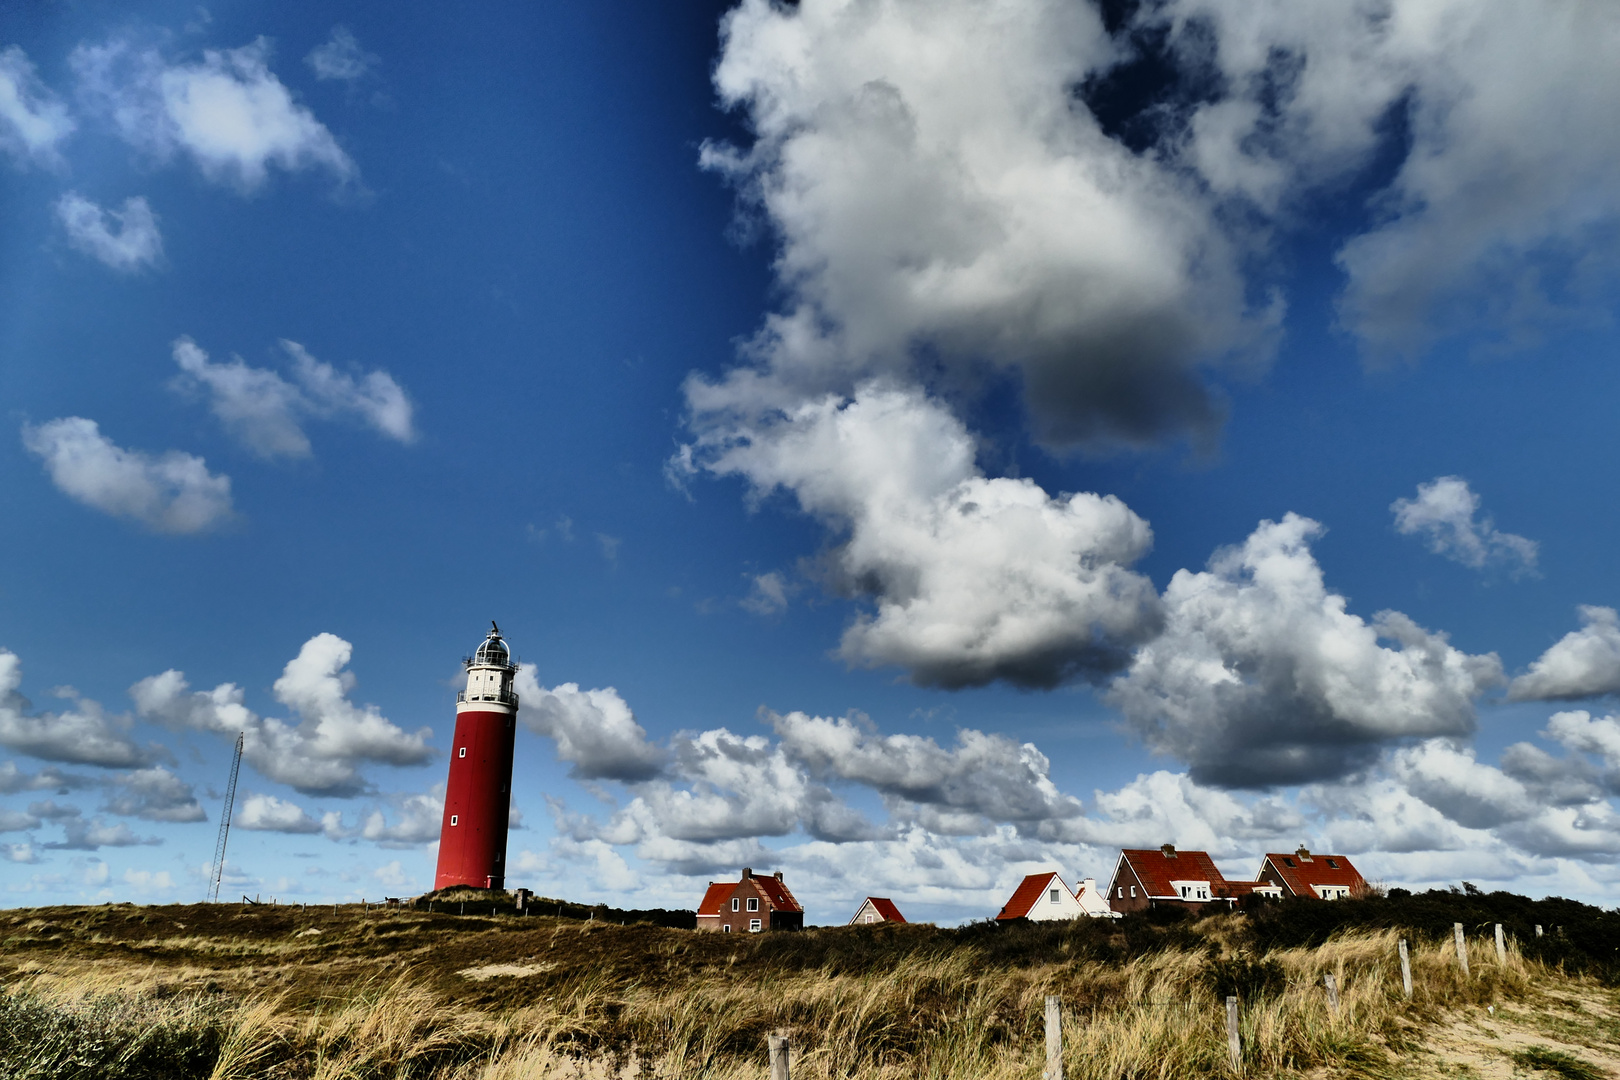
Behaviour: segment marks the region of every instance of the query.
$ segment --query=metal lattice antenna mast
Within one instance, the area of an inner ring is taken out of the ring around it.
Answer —
[[[244,733],[240,733],[235,743],[233,758],[224,803],[212,869],[208,900],[217,903],[222,878],[228,833],[233,811],[236,786],[244,747]]]

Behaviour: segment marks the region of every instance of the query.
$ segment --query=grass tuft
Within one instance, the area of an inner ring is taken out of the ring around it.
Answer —
[[[1606,1080],[1609,1073],[1568,1053],[1541,1046],[1534,1046],[1512,1053],[1511,1058],[1515,1065],[1525,1069],[1547,1072],[1568,1080]]]

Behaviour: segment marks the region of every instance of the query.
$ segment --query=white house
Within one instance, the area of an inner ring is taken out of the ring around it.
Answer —
[[[1023,918],[1033,921],[1053,921],[1079,918],[1090,914],[1055,871],[1026,876],[998,916],[999,921]]]

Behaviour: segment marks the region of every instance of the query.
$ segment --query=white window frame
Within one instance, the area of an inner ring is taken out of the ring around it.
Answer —
[[[734,896],[731,899],[731,909],[734,913],[740,910],[740,898]]]
[[[460,747],[458,753],[458,758],[465,758],[467,751],[466,747]]]
[[[722,924],[722,932],[726,932],[728,933],[732,931],[732,927],[731,924]]]
[[[759,899],[756,897],[749,897],[747,900],[746,909],[751,912],[759,911]]]
[[[750,932],[760,932],[762,929],[762,920],[757,918],[750,920]]]
[[[453,827],[458,825],[458,815],[451,815],[450,821],[450,825]]]

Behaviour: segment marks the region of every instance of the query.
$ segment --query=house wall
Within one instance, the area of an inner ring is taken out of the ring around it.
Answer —
[[[1076,919],[1085,915],[1085,911],[1059,876],[1053,876],[1024,917],[1032,921],[1055,921]],[[1058,895],[1058,900],[1053,902],[1050,895],[1054,889]]]
[[[1126,859],[1121,857],[1117,866],[1115,875],[1108,888],[1107,899],[1112,910],[1124,913],[1144,910],[1151,905],[1145,888]],[[1133,885],[1135,889],[1135,897],[1131,896]],[[1124,895],[1120,895],[1122,888]]]
[[[1259,879],[1281,888],[1285,897],[1295,895],[1286,880],[1268,858],[1264,862],[1259,875]]]
[[[804,915],[802,911],[779,910],[774,907],[769,896],[759,884],[757,878],[752,876],[741,881],[722,905],[719,921],[722,931],[729,922],[734,933],[751,933],[751,920],[760,919],[760,931],[784,929],[802,929]],[[747,910],[750,897],[757,901],[757,909],[753,911]],[[732,910],[732,899],[737,900],[737,911]]]

